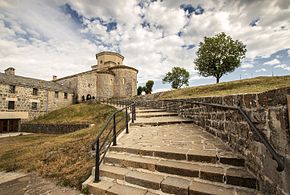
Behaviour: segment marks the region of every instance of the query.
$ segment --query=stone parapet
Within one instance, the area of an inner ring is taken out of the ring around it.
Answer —
[[[205,97],[188,99],[168,100],[154,100],[134,99],[138,106],[158,108],[166,108],[167,111],[176,112],[181,116],[192,119],[194,123],[202,127],[206,130],[222,140],[230,146],[235,151],[243,155],[246,159],[246,166],[260,178],[261,182],[261,190],[267,194],[275,194],[290,193],[290,149],[289,126],[287,96],[289,89],[288,87],[257,94],[252,94],[232,95],[216,97]],[[238,110],[194,104],[191,102],[203,102],[238,107],[242,108],[250,118],[257,128],[271,144],[279,154],[285,157],[285,170],[281,172],[276,171],[277,165],[264,145],[255,135],[248,124],[238,111]]]
[[[24,123],[26,124],[21,124],[21,131],[24,132],[36,133],[55,134],[64,134],[76,131],[82,129],[87,128],[91,125],[87,124],[34,124]]]

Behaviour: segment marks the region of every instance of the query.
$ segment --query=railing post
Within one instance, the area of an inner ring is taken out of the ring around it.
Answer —
[[[129,133],[128,122],[128,108],[126,108],[126,133],[128,134]]]
[[[117,145],[116,134],[116,114],[114,114],[113,121],[113,137],[114,135],[113,140],[113,146],[116,146]]]
[[[99,182],[100,181],[99,174],[99,162],[100,158],[99,145],[99,138],[96,143],[96,150],[95,148],[96,152],[96,156],[95,169],[95,182]]]
[[[131,116],[132,122],[133,124],[134,122],[134,105],[132,105],[131,108],[132,118]]]
[[[133,104],[134,112],[134,120],[136,120],[136,106],[137,105]]]

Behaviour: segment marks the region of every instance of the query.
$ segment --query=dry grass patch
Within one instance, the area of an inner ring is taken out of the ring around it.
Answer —
[[[95,162],[92,150],[91,149],[91,144],[94,140],[108,118],[115,110],[113,107],[96,104],[91,105],[94,109],[88,109],[92,112],[85,112],[90,115],[91,121],[95,122],[96,126],[71,133],[63,135],[57,135],[35,134],[5,138],[1,138],[0,143],[0,170],[13,171],[17,170],[34,171],[42,176],[56,180],[59,184],[67,186],[72,186],[80,188],[81,184],[90,174]],[[59,118],[55,119],[50,116],[45,116],[37,121],[42,124],[47,117],[49,121],[59,121]],[[73,110],[69,107],[62,110],[52,113],[55,117],[59,116],[55,113],[61,113],[64,111]],[[88,105],[82,104],[70,106],[81,110],[82,105],[86,109]],[[119,124],[119,128],[124,127],[124,123]],[[117,118],[124,116],[124,114],[120,113]],[[77,116],[74,112],[69,114],[73,116]],[[65,119],[66,123],[70,121],[69,119]],[[77,121],[72,116],[72,121]],[[60,114],[60,116],[69,116]]]
[[[236,94],[253,93],[259,93],[279,88],[288,87],[290,86],[290,76],[278,76],[274,77],[258,77],[250,79],[247,79],[229,82],[223,82],[223,83],[207,85],[195,87],[191,87],[180,89],[163,92],[154,94],[151,95],[160,99],[167,99],[190,98],[198,97],[215,96],[219,96]]]

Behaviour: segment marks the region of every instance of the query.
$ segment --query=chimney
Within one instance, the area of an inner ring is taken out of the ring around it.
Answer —
[[[55,75],[53,75],[53,81],[57,80],[57,76]]]
[[[5,74],[11,76],[9,75],[13,75],[14,77],[15,73],[15,69],[11,67],[10,67],[5,70]]]

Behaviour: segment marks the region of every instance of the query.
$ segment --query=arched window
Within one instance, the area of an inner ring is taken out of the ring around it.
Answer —
[[[125,78],[123,78],[122,80],[123,86],[125,83]]]

